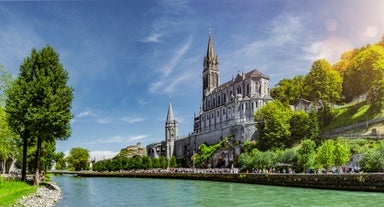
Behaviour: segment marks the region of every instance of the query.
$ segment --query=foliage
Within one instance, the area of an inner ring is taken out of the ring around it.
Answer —
[[[339,167],[345,164],[349,161],[352,154],[348,144],[345,142],[347,141],[341,138],[338,138],[334,144],[335,144],[334,151],[334,164]]]
[[[289,122],[291,115],[291,110],[286,108],[280,101],[276,100],[268,103],[255,113],[255,118],[256,126],[259,132],[258,145],[259,150],[267,150],[275,147],[279,148],[283,148],[287,145],[286,141],[291,135]]]
[[[71,149],[68,157],[67,158],[68,163],[71,170],[75,170],[77,171],[81,170],[85,170],[89,169],[88,161],[90,158],[89,151],[86,149],[84,149],[79,147],[77,148],[73,148]]]
[[[223,147],[224,141],[225,143],[228,139],[229,138],[224,138],[222,141],[214,145],[210,146],[208,146],[204,143],[200,145],[199,149],[199,153],[196,153],[198,154],[194,156],[195,161],[195,165],[198,167],[202,167],[207,160],[213,156],[216,151]]]
[[[286,107],[279,101],[277,100],[269,103],[262,107],[255,115],[256,126],[259,132],[259,136],[257,144],[258,149],[263,150],[276,149],[282,149],[288,147],[290,147],[306,138],[315,139],[318,135],[319,131],[317,117],[314,112],[309,113],[309,114],[304,111],[292,111]]]
[[[298,151],[298,164],[302,169],[306,170],[313,167],[315,159],[315,149],[316,145],[314,141],[309,139],[305,139],[301,144],[301,148]]]
[[[352,59],[350,64],[345,73],[344,77],[343,90],[343,94],[348,102],[352,100],[352,99],[364,94],[372,92],[372,84],[383,80],[384,61],[384,47],[376,44],[371,46],[367,46],[366,48],[362,48],[358,54]]]
[[[332,166],[335,164],[335,148],[334,141],[332,140],[326,140],[321,144],[317,150],[316,159],[317,163],[319,164],[327,170]]]
[[[287,149],[283,151],[278,152],[277,160],[279,163],[288,164],[292,166],[296,165],[298,161],[299,154],[298,153],[295,149]]]
[[[168,167],[168,160],[164,155],[159,158],[152,159],[148,156],[135,156],[130,158],[126,157],[116,157],[112,159],[99,161],[93,164],[93,169],[91,170],[98,171],[113,171],[128,170],[145,169],[160,168],[164,168],[164,169]],[[176,159],[174,156],[171,161],[171,167],[175,167]]]
[[[342,79],[338,71],[333,70],[331,65],[325,60],[321,59],[314,62],[311,69],[310,73],[305,77],[304,84],[304,92],[306,96],[309,100],[314,101],[319,104],[320,108],[323,108],[329,105],[329,104],[337,102],[340,99],[342,90]]]
[[[70,121],[72,117],[70,110],[73,97],[73,89],[67,85],[68,75],[59,60],[59,56],[50,45],[39,50],[33,49],[30,56],[24,59],[20,67],[19,75],[11,88],[7,92],[8,99],[6,101],[6,111],[9,115],[8,121],[10,126],[23,140],[23,156],[27,155],[28,142],[36,140],[36,165],[35,184],[38,185],[40,166],[41,149],[43,142],[53,142],[57,139],[64,140],[70,136]],[[22,175],[25,179],[26,157],[23,157],[23,171]]]
[[[285,105],[293,105],[297,103],[300,99],[302,96],[302,89],[304,80],[304,76],[295,76],[294,78],[290,79],[284,79],[279,81],[275,88],[272,88],[270,93],[272,98],[281,102]]]
[[[382,140],[379,145],[378,147],[371,149],[365,152],[358,162],[360,167],[366,172],[383,172],[384,170],[384,143]]]
[[[32,193],[36,192],[37,188],[36,186],[32,186],[24,182],[16,181],[2,181],[0,178],[0,206],[10,206],[16,203],[17,200],[24,196],[26,196]]]
[[[59,153],[54,153],[53,156],[53,161],[55,161],[56,165],[56,167],[55,165],[56,170],[61,170],[66,169],[66,165],[65,154],[62,152],[57,152]]]
[[[17,152],[17,147],[16,145],[18,140],[15,139],[15,135],[11,130],[8,125],[6,118],[6,114],[4,110],[0,107],[0,163],[2,163],[1,170],[2,168],[2,174],[5,174],[7,160],[11,158],[14,158]]]
[[[3,107],[5,106],[5,103],[7,98],[6,91],[9,90],[12,85],[14,80],[11,73],[5,69],[4,68],[1,64],[0,66],[0,106]]]

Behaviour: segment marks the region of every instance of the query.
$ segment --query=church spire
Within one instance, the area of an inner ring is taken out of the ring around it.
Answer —
[[[172,105],[170,100],[169,104],[167,117],[167,121],[165,122],[169,123],[173,122],[175,120],[173,114]]]
[[[209,34],[209,38],[208,42],[207,53],[205,57],[204,58],[203,67],[204,65],[203,74],[203,99],[212,91],[219,86],[219,75],[218,62],[218,58],[214,51],[212,33],[210,30]]]
[[[204,59],[204,70],[212,69],[217,70],[218,70],[217,67],[218,63],[218,59],[217,55],[215,55],[213,43],[212,33],[210,30],[209,34],[209,38],[208,42],[207,53]]]

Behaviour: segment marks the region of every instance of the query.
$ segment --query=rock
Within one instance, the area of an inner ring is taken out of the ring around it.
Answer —
[[[12,206],[17,207],[47,207],[51,207],[56,206],[57,201],[61,199],[61,190],[55,183],[51,182],[43,184],[44,186],[39,187],[35,193],[28,196],[24,196],[20,199],[17,201],[15,205]]]

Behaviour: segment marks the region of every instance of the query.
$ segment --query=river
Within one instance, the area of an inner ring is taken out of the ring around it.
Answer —
[[[328,190],[308,189],[287,187],[267,186],[261,185],[191,180],[160,179],[138,178],[106,178],[98,177],[84,178],[64,175],[66,176],[52,176],[51,179],[59,185],[62,191],[62,199],[58,202],[57,207],[73,207],[77,206],[81,207],[90,206],[95,207],[116,206],[154,206],[158,207],[183,206],[264,206],[314,206],[318,207],[323,206],[351,206],[355,207],[360,206],[384,206],[384,193],[360,192]]]

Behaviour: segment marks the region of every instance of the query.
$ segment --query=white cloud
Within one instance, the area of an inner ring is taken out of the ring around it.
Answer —
[[[187,41],[182,47],[175,51],[172,59],[167,63],[164,66],[160,67],[159,71],[162,73],[163,77],[168,77],[170,74],[179,63],[181,59],[182,59],[184,55],[189,49],[192,43],[192,39],[191,36],[190,36]]]
[[[110,118],[104,117],[100,117],[96,119],[96,122],[100,124],[106,124],[111,122],[112,120]]]
[[[141,134],[143,135],[138,135],[130,137],[124,137],[119,135],[107,138],[101,139],[96,140],[94,143],[118,143],[127,144],[132,141],[136,141],[148,137],[148,135],[147,135]]]
[[[151,93],[155,93],[161,88],[165,87],[164,91],[168,92],[173,91],[173,90],[181,80],[184,80],[188,77],[185,75],[180,75],[174,71],[177,66],[179,66],[181,60],[184,56],[186,52],[190,49],[192,42],[192,37],[190,36],[186,42],[178,49],[174,52],[173,58],[167,63],[162,66],[157,72],[161,73],[162,75],[160,78],[149,85],[149,92]]]
[[[88,110],[79,113],[77,117],[80,118],[88,117],[93,116],[94,116],[94,115],[91,110],[87,109]]]
[[[121,120],[130,124],[131,124],[144,121],[144,118],[140,117],[123,117]]]
[[[106,159],[110,159],[117,155],[120,152],[108,151],[90,151],[90,158],[93,159],[95,158],[97,162],[98,161]]]
[[[159,33],[154,33],[146,37],[143,41],[144,42],[156,43],[160,42],[160,39],[163,35]]]

